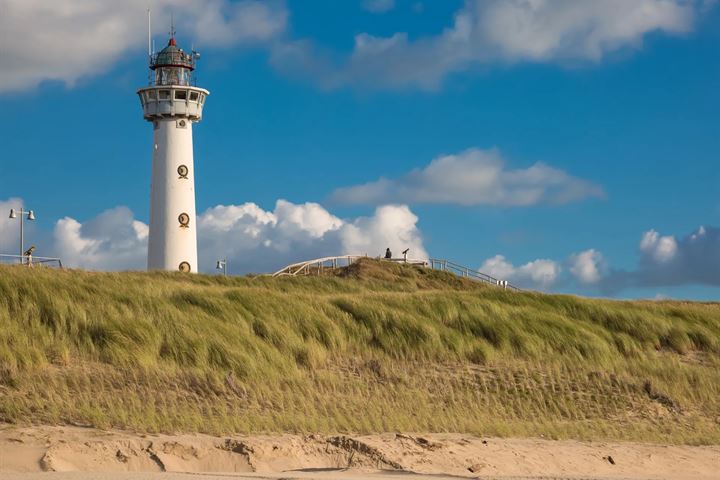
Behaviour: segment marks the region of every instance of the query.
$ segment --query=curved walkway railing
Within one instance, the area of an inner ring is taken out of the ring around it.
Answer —
[[[325,270],[332,270],[341,267],[346,267],[354,263],[361,258],[371,258],[367,256],[355,255],[342,255],[338,256],[325,257],[291,264],[272,274],[273,277],[282,276],[294,276],[321,273]],[[413,265],[427,266],[427,262],[423,260],[399,258],[391,259],[380,259],[386,261],[390,261],[398,263],[405,263]]]
[[[461,277],[467,278],[514,291],[520,291],[520,289],[506,281],[498,279],[489,275],[444,259],[436,259],[424,260],[399,258],[387,259],[376,257],[377,260],[414,265],[453,273]],[[356,255],[344,255],[319,258],[296,263],[286,266],[272,274],[273,277],[307,275],[319,274],[326,270],[332,270],[337,268],[350,266],[359,259],[371,257]]]

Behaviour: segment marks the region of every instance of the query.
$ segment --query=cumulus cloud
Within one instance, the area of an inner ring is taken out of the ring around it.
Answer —
[[[383,13],[392,10],[395,6],[395,0],[363,0],[361,5],[364,9],[373,13]]]
[[[720,286],[720,228],[700,226],[697,230],[681,238],[671,235],[663,236],[655,230],[649,230],[643,234],[639,245],[641,257],[637,268],[633,270],[613,270],[603,283],[604,288],[610,291],[617,291],[630,286],[649,287],[688,285],[701,285]]]
[[[312,46],[306,42],[274,50],[274,62],[279,68],[292,69],[313,67],[305,72],[330,89],[347,84],[397,88],[412,86],[424,89],[437,89],[448,74],[467,70],[481,64],[493,62],[599,62],[609,53],[623,49],[640,49],[647,33],[659,31],[670,34],[684,34],[692,29],[694,19],[703,9],[700,2],[673,0],[468,0],[455,15],[453,24],[437,35],[412,39],[404,31],[385,37],[364,33],[356,35],[353,52],[345,61],[333,64],[319,62]]]
[[[285,30],[288,14],[282,1],[243,0],[236,2],[225,0],[208,0],[201,2],[193,0],[125,0],[121,2],[109,0],[62,0],[50,1],[28,0],[1,0],[0,5],[0,31],[2,35],[0,62],[0,92],[33,88],[45,80],[55,80],[71,85],[81,78],[108,70],[128,50],[146,45],[146,8],[152,4],[155,30],[166,39],[171,10],[178,21],[179,35],[188,42],[194,41],[201,46],[223,46],[264,43],[274,39]]]
[[[424,248],[421,234],[417,226],[418,219],[406,205],[388,205],[377,208],[372,216],[341,220],[316,203],[294,204],[284,200],[278,200],[273,210],[265,210],[253,203],[238,205],[220,205],[209,209],[198,216],[200,271],[212,271],[217,258],[228,258],[232,273],[263,272],[274,271],[289,263],[326,256],[348,254],[380,256],[388,246],[397,252],[409,247],[413,258],[426,259],[428,255]],[[127,207],[116,207],[82,223],[75,219],[66,217],[56,222],[50,244],[45,252],[61,258],[67,267],[97,270],[143,270],[146,266],[148,226],[134,218],[133,214]],[[0,237],[0,246],[11,240],[4,228]],[[0,202],[1,207],[8,202]]]
[[[447,155],[436,158],[424,168],[414,170],[399,179],[381,179],[366,184],[338,189],[331,195],[334,201],[351,204],[406,203],[423,203],[456,204],[468,206],[476,205],[527,206],[546,203],[553,204],[564,204],[592,197],[602,197],[604,193],[601,187],[540,162],[524,169],[510,169],[497,149],[488,150],[470,149],[455,155]]]
[[[662,263],[668,262],[675,257],[678,248],[676,239],[672,236],[660,236],[656,230],[650,230],[643,234],[640,244],[640,249],[644,254],[655,262]],[[701,228],[704,235],[704,227]]]
[[[639,243],[640,256],[636,267],[627,269],[612,268],[599,250],[591,249],[570,255],[565,261],[538,260],[516,268],[501,255],[488,259],[479,269],[485,273],[531,288],[562,285],[566,287],[574,286],[612,295],[630,288],[653,288],[697,285],[720,286],[720,228],[701,226],[693,232],[681,238],[671,235],[662,235],[653,229],[643,233]],[[560,268],[561,263],[567,266],[567,273]]]
[[[62,259],[63,263],[68,267],[98,270],[137,270],[146,268],[148,225],[134,219],[132,212],[126,207],[119,207],[106,211],[83,224],[68,216],[56,222],[53,234],[55,254]]]
[[[389,36],[379,36],[365,32],[355,35],[353,51],[346,55],[336,52],[328,53],[308,39],[288,39],[289,13],[283,0],[127,0],[120,2],[109,0],[55,0],[1,0],[0,5],[0,49],[0,92],[34,88],[44,80],[55,80],[71,85],[82,78],[107,71],[129,50],[141,48],[145,42],[145,9],[152,5],[156,34],[166,33],[171,10],[177,19],[180,36],[201,46],[261,45],[269,50],[271,63],[281,71],[310,77],[326,88],[354,85],[375,87],[437,89],[448,75],[491,63],[544,62],[599,62],[609,53],[624,49],[641,49],[645,35],[654,32],[680,35],[693,29],[694,18],[705,13],[715,3],[708,0],[467,0],[454,16],[453,22],[436,35],[413,38],[406,32],[399,31]],[[394,8],[395,0],[363,0],[362,7],[379,14]]]
[[[227,255],[231,260],[233,272],[260,272],[278,269],[287,264],[307,259],[344,254],[354,254],[374,256],[382,254],[387,246],[396,251],[411,248],[411,257],[424,259],[428,257],[423,245],[421,234],[417,226],[418,218],[405,205],[388,205],[377,208],[372,216],[345,220],[335,217],[317,203],[294,204],[280,199],[272,211],[267,211],[250,202],[242,205],[218,206],[204,212],[198,219],[200,236],[199,240],[201,264],[210,265],[220,256]]]
[[[553,286],[558,280],[562,270],[559,263],[548,259],[540,259],[532,261],[520,266],[516,266],[511,263],[502,255],[497,255],[488,259],[480,266],[479,271],[500,280],[506,280],[510,283],[521,288],[526,288],[546,290]]]
[[[603,255],[598,251],[594,249],[590,249],[582,252],[571,255],[568,261],[570,268],[570,272],[580,283],[588,285],[598,283],[603,277],[606,267]]]

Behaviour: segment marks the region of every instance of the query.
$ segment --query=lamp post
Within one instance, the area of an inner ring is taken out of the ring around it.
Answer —
[[[11,209],[9,217],[11,219],[17,219],[19,214],[20,220],[20,254],[21,264],[23,263],[22,258],[25,252],[24,247],[24,218],[27,216],[28,221],[34,221],[36,218],[33,210],[29,210],[27,211],[22,208],[18,209]]]
[[[227,276],[227,259],[223,259],[221,260],[217,260],[216,267],[217,270],[222,270],[224,276]]]

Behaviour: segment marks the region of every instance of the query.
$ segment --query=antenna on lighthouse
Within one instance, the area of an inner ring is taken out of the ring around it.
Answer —
[[[148,53],[150,58],[152,58],[153,51],[152,44],[151,22],[151,10],[149,7],[147,10],[148,32]]]

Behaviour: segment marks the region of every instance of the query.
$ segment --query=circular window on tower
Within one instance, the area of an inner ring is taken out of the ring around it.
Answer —
[[[179,264],[179,271],[183,273],[190,273],[191,271],[191,266],[188,262],[184,261]]]
[[[177,172],[178,174],[180,179],[188,179],[189,170],[187,166],[185,165],[181,165],[177,168]]]
[[[186,213],[182,213],[178,216],[178,220],[182,228],[188,228],[189,226],[190,218],[188,214]]]

